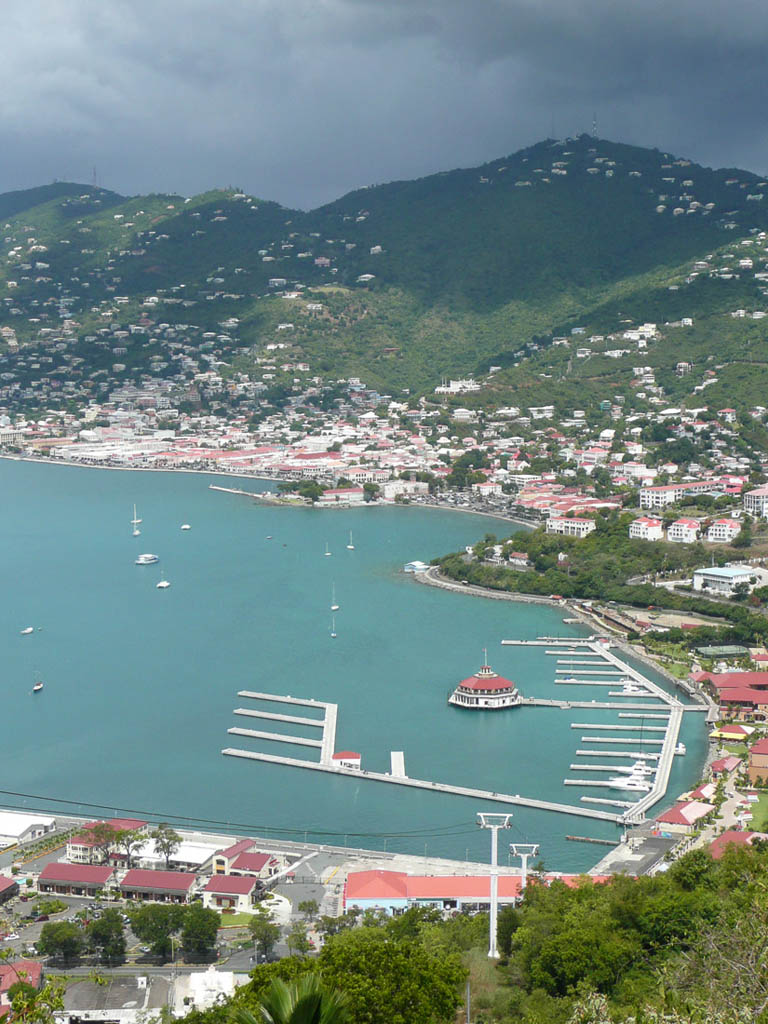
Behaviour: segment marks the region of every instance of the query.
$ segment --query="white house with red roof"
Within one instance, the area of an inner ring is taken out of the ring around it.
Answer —
[[[277,873],[285,866],[285,859],[270,853],[264,853],[256,849],[257,845],[253,839],[243,839],[224,850],[218,851],[214,856],[212,864],[213,875],[236,875],[247,876],[264,880]]]
[[[121,861],[125,859],[125,855],[116,841],[109,848],[106,859],[103,853],[103,849],[99,847],[95,841],[91,830],[98,825],[108,825],[115,833],[117,841],[117,834],[122,831],[134,831],[144,835],[148,834],[149,828],[148,824],[145,820],[130,818],[113,818],[104,822],[96,821],[85,823],[83,831],[67,840],[66,858],[73,863],[87,864],[102,863],[105,859],[112,860],[115,854],[117,860]]]
[[[362,757],[361,753],[353,751],[340,751],[334,753],[331,758],[331,763],[336,766],[340,767],[360,770]]]
[[[665,831],[688,833],[693,832],[698,823],[704,820],[716,810],[715,805],[696,799],[677,803],[667,811],[658,816],[655,820]]]
[[[202,891],[203,906],[210,909],[241,912],[251,912],[258,901],[258,895],[262,890],[262,886],[258,879],[252,876],[230,875],[213,875]]]
[[[706,539],[709,542],[726,543],[731,543],[741,531],[741,525],[738,521],[731,518],[722,518],[713,521],[709,526],[706,533]]]
[[[365,492],[363,487],[345,487],[324,490],[322,494],[318,499],[317,504],[322,506],[349,505],[360,505],[365,503]]]
[[[710,770],[713,778],[718,779],[723,776],[729,775],[738,769],[742,764],[742,759],[736,755],[728,755],[712,762],[710,766]]]
[[[522,699],[514,682],[499,675],[487,664],[487,655],[483,666],[473,675],[461,681],[448,699],[449,704],[464,708],[485,710],[512,707],[521,703]]]
[[[596,524],[594,520],[580,517],[557,516],[548,518],[546,525],[546,532],[549,533],[576,537],[582,539],[592,532],[596,529]]]
[[[663,539],[663,525],[662,520],[651,517],[639,517],[632,522],[629,527],[629,537],[633,539],[640,539],[650,541],[658,541]]]
[[[667,541],[675,543],[685,543],[689,544],[694,543],[698,540],[701,527],[700,522],[694,518],[683,517],[678,519],[670,525],[667,531]]]

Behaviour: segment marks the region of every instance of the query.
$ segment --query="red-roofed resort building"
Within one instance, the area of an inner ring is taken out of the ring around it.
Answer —
[[[514,706],[521,703],[522,699],[514,682],[498,675],[487,663],[487,656],[485,662],[476,674],[460,682],[449,698],[449,704],[471,709],[496,709]]]

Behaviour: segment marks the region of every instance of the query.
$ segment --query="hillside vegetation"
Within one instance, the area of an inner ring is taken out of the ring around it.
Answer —
[[[34,340],[46,318],[56,322],[61,299],[85,335],[111,322],[135,323],[148,297],[154,297],[153,320],[219,331],[222,322],[236,318],[235,347],[255,352],[279,336],[320,374],[357,374],[379,387],[430,391],[442,376],[484,372],[493,364],[502,367],[493,384],[500,401],[520,391],[535,402],[552,387],[537,374],[550,368],[575,390],[610,387],[627,367],[597,356],[576,368],[547,348],[551,336],[578,327],[605,334],[623,321],[697,319],[686,343],[697,359],[709,357],[724,338],[720,319],[735,306],[762,301],[762,287],[753,274],[688,280],[693,261],[722,254],[768,222],[764,182],[749,172],[707,169],[664,153],[583,137],[562,142],[547,141],[482,166],[361,189],[314,211],[302,212],[227,189],[191,198],[156,195],[128,198],[83,185],[58,184],[0,196],[5,245],[0,264],[0,324],[12,327],[21,343]],[[724,339],[760,365],[758,380],[765,380],[763,332],[744,339],[730,322]],[[540,369],[523,359],[538,351]],[[662,364],[666,355],[661,347],[653,355]],[[309,314],[307,302],[322,307]]]

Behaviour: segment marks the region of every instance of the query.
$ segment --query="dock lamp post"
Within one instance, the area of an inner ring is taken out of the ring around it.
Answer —
[[[498,958],[497,943],[498,886],[498,830],[509,828],[512,814],[478,813],[478,825],[482,828],[491,829],[491,858],[490,897],[489,958]]]
[[[512,855],[521,858],[522,870],[521,896],[527,885],[528,865],[529,859],[537,855],[539,851],[539,844],[522,844],[512,843],[509,848]]]

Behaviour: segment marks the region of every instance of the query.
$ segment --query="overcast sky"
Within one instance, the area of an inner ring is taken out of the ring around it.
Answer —
[[[768,132],[766,126],[768,3],[760,0],[464,0],[3,0],[0,75],[0,191],[63,180],[91,181],[95,167],[99,185],[121,192],[173,191],[188,195],[229,184],[294,207],[311,208],[361,185],[484,163],[551,135],[562,137],[590,129],[595,114],[599,136],[665,149],[710,165],[768,171]]]

